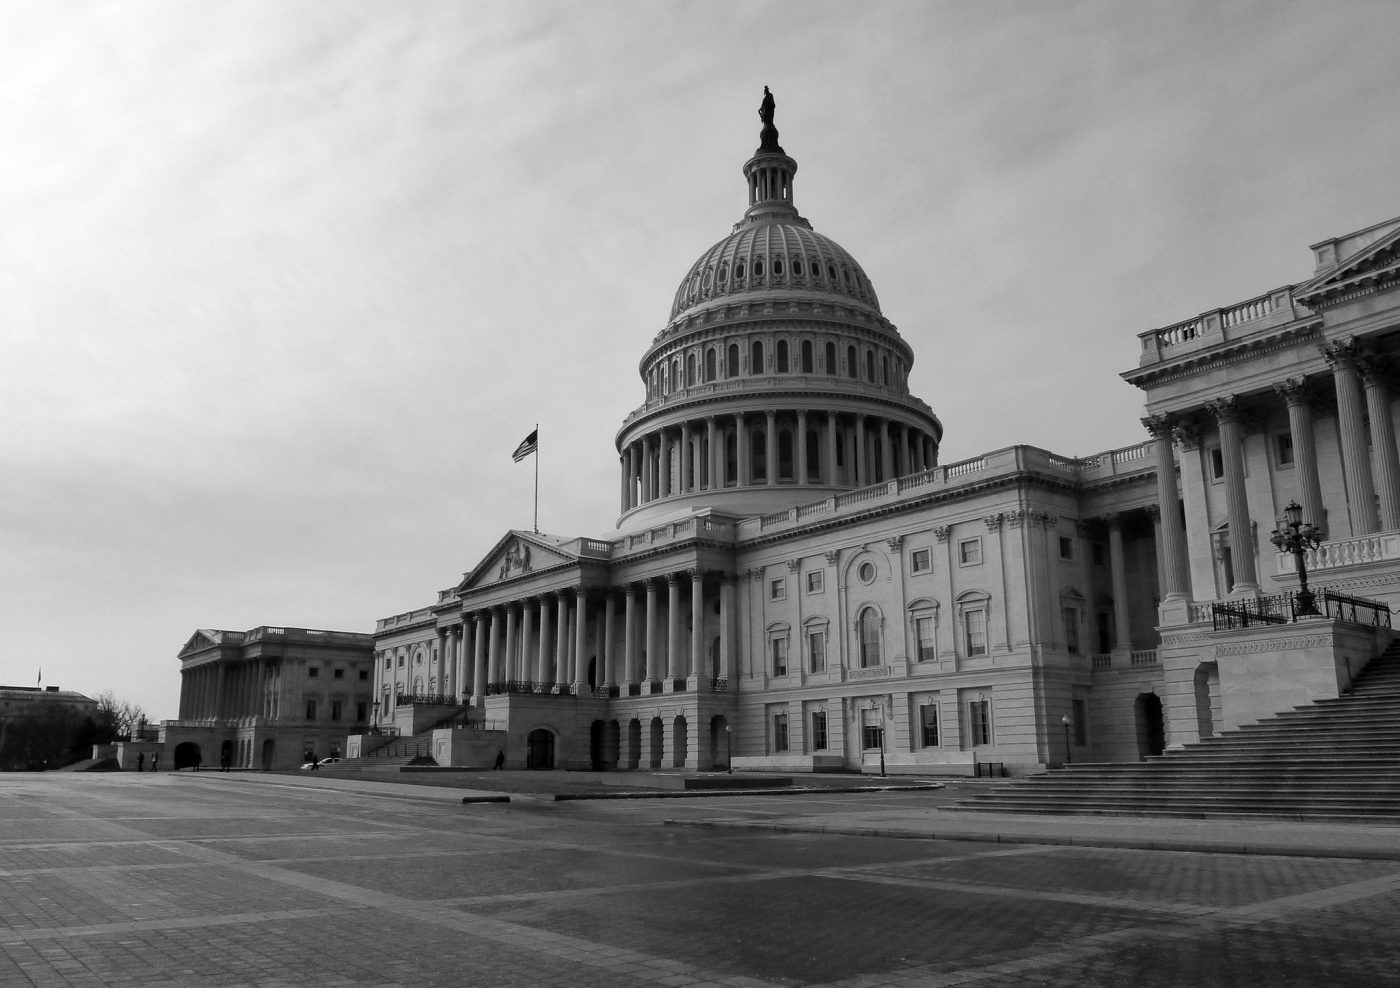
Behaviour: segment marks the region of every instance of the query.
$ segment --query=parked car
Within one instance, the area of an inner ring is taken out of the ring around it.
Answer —
[[[300,770],[314,770],[340,763],[343,759],[337,756],[331,756],[315,761],[308,761],[301,764]]]

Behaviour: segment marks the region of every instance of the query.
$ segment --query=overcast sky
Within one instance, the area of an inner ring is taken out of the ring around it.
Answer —
[[[0,684],[50,685],[136,700],[156,719],[178,714],[178,649],[197,627],[245,630],[264,624],[370,632],[377,618],[429,604],[511,528],[530,528],[533,463],[512,463],[510,451],[539,422],[542,530],[566,536],[610,534],[619,508],[615,430],[644,395],[637,367],[689,265],[740,218],[747,199],[740,167],[757,147],[762,86],[772,86],[783,147],[799,162],[794,199],[803,215],[862,262],[889,317],[916,351],[910,386],[944,421],[943,463],[1020,442],[1079,456],[1143,441],[1140,394],[1117,377],[1137,362],[1138,333],[1308,277],[1311,243],[1400,214],[1398,5],[1391,0],[1304,3],[1068,2],[582,2],[11,0],[0,8]]]

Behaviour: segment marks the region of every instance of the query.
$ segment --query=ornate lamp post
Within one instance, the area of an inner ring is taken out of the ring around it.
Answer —
[[[1319,547],[1324,533],[1314,525],[1302,521],[1302,508],[1295,500],[1286,506],[1279,527],[1272,532],[1270,540],[1281,553],[1292,553],[1295,559],[1300,588],[1296,596],[1295,616],[1316,615],[1315,596],[1308,588],[1304,552]]]
[[[1072,751],[1070,741],[1070,731],[1072,720],[1068,714],[1064,714],[1061,720],[1065,737],[1066,759],[1066,765],[1072,764]]]

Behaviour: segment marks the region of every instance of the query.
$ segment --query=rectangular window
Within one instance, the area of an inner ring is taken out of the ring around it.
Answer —
[[[1074,556],[1074,539],[1061,536],[1058,540],[1060,558],[1064,560],[1073,560]]]
[[[356,705],[356,721],[363,723],[368,719],[368,703],[365,701],[358,701]]]
[[[1291,433],[1286,432],[1275,435],[1275,452],[1277,465],[1281,467],[1291,466],[1294,462],[1294,448]]]
[[[1099,566],[1106,565],[1107,559],[1106,547],[1101,543],[1096,542],[1091,544],[1091,558],[1094,565]]]
[[[773,719],[773,752],[786,752],[788,748],[788,723],[787,714],[776,714]]]
[[[384,667],[386,670],[392,668],[392,660],[390,656],[386,655],[384,659]]]
[[[336,668],[333,672],[333,678],[338,679],[344,679],[344,668]]]
[[[868,751],[878,751],[883,749],[883,721],[878,710],[862,710],[862,749]]]
[[[824,586],[824,575],[823,571],[817,570],[806,573],[806,592],[810,595],[819,594],[823,592]]]
[[[331,721],[337,721],[341,720],[343,709],[343,701],[336,700],[331,703]]]
[[[931,571],[931,550],[927,548],[914,550],[911,556],[911,571],[915,574],[926,573]]]
[[[317,713],[317,700],[312,698],[305,699],[305,719],[310,720],[315,720]]]
[[[405,664],[405,658],[403,655],[399,655],[397,664],[399,668],[403,668]]]
[[[811,749],[815,751],[827,750],[827,720],[825,711],[816,711],[811,714],[811,728],[810,737]]]
[[[969,705],[969,722],[971,730],[971,738],[973,746],[985,746],[991,744],[991,737],[990,700],[972,700]]]
[[[1210,448],[1208,455],[1209,457],[1209,468],[1210,478],[1217,481],[1223,479],[1224,475],[1223,456],[1221,448],[1218,446]]]
[[[1071,654],[1076,654],[1080,651],[1079,617],[1078,609],[1074,607],[1064,607],[1063,612],[1063,617],[1065,628],[1066,650]]]
[[[971,656],[978,656],[987,654],[987,618],[986,611],[981,608],[967,611],[963,614],[966,649],[966,655]]]
[[[958,544],[958,557],[960,566],[980,565],[982,561],[982,549],[980,537],[962,540]]]
[[[825,671],[826,662],[825,657],[825,632],[813,632],[808,635],[808,641],[810,661],[810,671],[816,673]]]
[[[314,667],[308,667],[308,678],[318,678],[320,670],[319,667]]]
[[[1083,699],[1072,699],[1074,730],[1074,744],[1079,747],[1087,746],[1087,701]]]
[[[936,704],[929,703],[919,707],[922,747],[939,747],[938,720],[938,713]]]
[[[922,616],[915,619],[915,628],[918,650],[918,661],[931,661],[936,659],[936,645],[934,629],[934,620],[932,616]]]
[[[770,581],[770,600],[782,600],[786,598],[785,581],[782,577]]]
[[[787,664],[788,642],[785,637],[771,639],[771,645],[773,676],[786,676],[788,672]]]
[[[361,669],[358,674],[359,681],[367,681],[369,677],[368,674],[368,670]]]

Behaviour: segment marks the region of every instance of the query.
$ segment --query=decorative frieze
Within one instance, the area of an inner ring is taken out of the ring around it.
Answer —
[[[1314,635],[1300,637],[1279,639],[1275,638],[1217,644],[1215,650],[1216,656],[1248,654],[1331,646],[1332,641],[1329,635]]]

